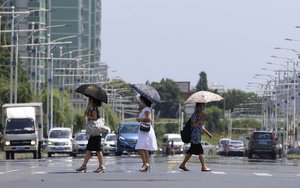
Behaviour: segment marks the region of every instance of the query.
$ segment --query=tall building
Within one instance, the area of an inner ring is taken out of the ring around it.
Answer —
[[[21,59],[23,68],[27,69],[31,84],[32,91],[37,92],[41,91],[47,81],[46,75],[48,62],[47,45],[34,46],[29,44],[44,43],[48,43],[48,33],[51,42],[55,41],[58,42],[71,41],[71,44],[61,44],[51,45],[51,51],[56,59],[62,57],[66,58],[70,57],[78,59],[75,61],[68,61],[54,60],[54,88],[64,89],[64,85],[77,84],[93,82],[103,82],[107,80],[107,65],[100,62],[101,40],[101,0],[5,0],[3,6],[7,11],[11,11],[11,6],[15,6],[15,11],[30,11],[30,14],[19,14],[15,19],[14,27],[16,30],[35,29],[35,31],[23,32],[19,32],[19,43],[28,45],[24,47],[19,47],[19,52]],[[7,15],[8,20],[12,20],[12,15]],[[62,68],[68,68],[68,71],[62,72]],[[68,77],[66,74],[73,75]]]

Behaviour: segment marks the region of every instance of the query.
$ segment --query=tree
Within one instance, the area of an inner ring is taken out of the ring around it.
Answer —
[[[204,72],[200,72],[199,77],[200,77],[198,82],[196,86],[196,90],[199,91],[203,90],[206,91],[208,90],[207,77],[206,73]]]
[[[180,91],[176,83],[170,79],[163,79],[159,82],[161,83],[152,83],[152,84],[158,91],[160,95],[162,103],[160,110],[160,117],[163,118],[174,118],[178,117],[178,112],[179,106],[182,102],[182,97],[181,99]]]

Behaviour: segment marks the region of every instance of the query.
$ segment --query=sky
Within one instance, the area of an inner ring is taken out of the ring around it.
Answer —
[[[300,41],[287,41],[286,38],[300,40],[300,29],[296,28],[300,23],[300,0],[295,0],[102,0],[101,61],[107,63],[109,67],[109,76],[113,78],[120,78],[129,83],[159,82],[163,79],[171,79],[175,81],[191,81],[191,87],[195,87],[199,79],[199,73],[203,71],[207,74],[208,82],[222,84],[227,89],[239,89],[245,91],[255,91],[257,87],[249,86],[248,82],[263,83],[268,77],[253,78],[255,74],[267,74],[274,75],[273,69],[281,69],[276,65],[270,65],[266,63],[282,64],[286,60],[278,58],[271,58],[272,55],[280,57],[297,58],[296,54],[290,50],[276,50],[275,47],[296,49],[300,49]],[[261,70],[265,68],[271,70]]]

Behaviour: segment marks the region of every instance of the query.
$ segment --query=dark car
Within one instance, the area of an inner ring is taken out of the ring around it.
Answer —
[[[267,131],[254,131],[249,138],[248,136],[247,139],[249,139],[248,148],[248,158],[252,159],[254,154],[256,154],[258,157],[263,158],[266,156],[268,156],[272,158],[272,159],[276,159],[276,141],[275,134],[271,132]]]
[[[136,122],[121,122],[118,127],[118,130],[116,131],[117,139],[117,144],[116,151],[115,155],[119,156],[125,153],[136,152],[136,151],[135,147],[137,142],[140,123]]]

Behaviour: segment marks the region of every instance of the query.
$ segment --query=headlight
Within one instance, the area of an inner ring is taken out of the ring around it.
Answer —
[[[50,141],[47,142],[48,145],[52,145],[52,142]]]
[[[5,141],[5,145],[8,146],[10,146],[10,141]]]
[[[124,137],[120,136],[119,139],[124,141],[126,139]]]
[[[35,140],[31,140],[30,144],[33,145],[37,144],[36,143],[36,141]]]

